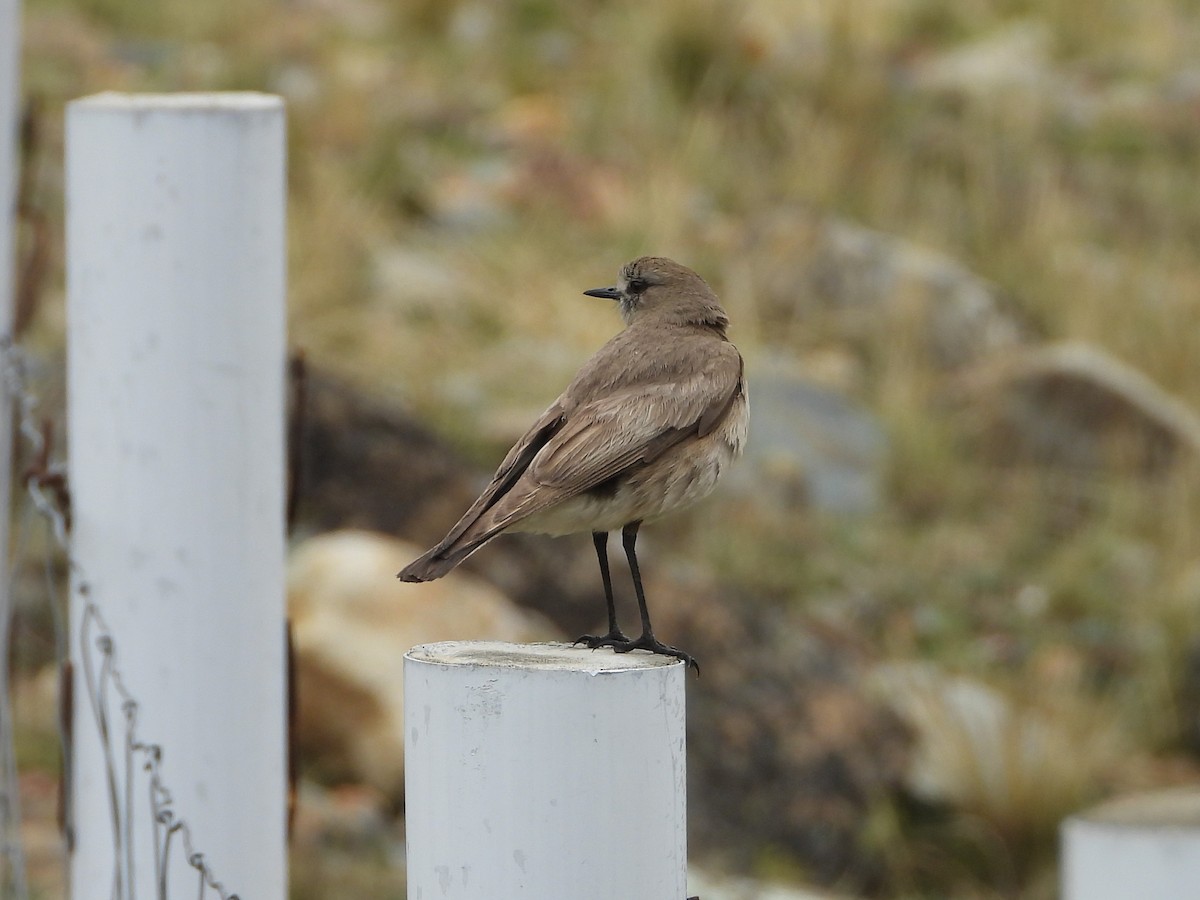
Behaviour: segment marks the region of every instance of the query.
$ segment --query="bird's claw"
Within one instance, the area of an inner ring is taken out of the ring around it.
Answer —
[[[619,630],[600,636],[582,635],[572,643],[585,645],[591,649],[602,647],[611,647],[616,653],[627,653],[633,650],[645,650],[654,654],[670,656],[681,660],[699,675],[700,671],[699,665],[691,655],[679,649],[662,643],[652,634],[644,634],[635,639],[630,639]]]
[[[618,629],[601,636],[583,634],[572,643],[576,645],[583,644],[592,649],[596,649],[600,647],[616,647],[631,643],[631,640]]]
[[[669,656],[679,659],[699,675],[700,668],[696,660],[689,654],[679,649],[662,643],[651,633],[645,633],[638,638],[619,645],[613,644],[614,652],[625,653],[638,649],[645,650],[655,654]]]

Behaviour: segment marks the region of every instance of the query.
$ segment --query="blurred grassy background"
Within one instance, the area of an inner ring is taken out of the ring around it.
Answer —
[[[1194,777],[1195,749],[1187,744],[1186,676],[1200,609],[1197,512],[1200,470],[1192,459],[1152,479],[1114,465],[1074,478],[1033,465],[1001,465],[974,450],[969,427],[942,402],[950,376],[918,352],[904,327],[870,330],[851,343],[833,316],[788,316],[760,299],[795,251],[784,242],[757,240],[756,224],[781,213],[846,219],[942,252],[998,286],[1037,339],[1085,339],[1136,367],[1195,409],[1200,400],[1200,2],[1157,0],[843,0],[834,4],[793,0],[582,0],[411,0],[208,0],[26,0],[25,93],[41,107],[35,201],[61,235],[61,111],[68,99],[100,90],[263,90],[283,93],[290,107],[291,338],[314,361],[377,394],[401,399],[482,463],[493,463],[513,432],[618,325],[609,307],[579,298],[582,288],[610,283],[620,263],[643,252],[670,255],[698,269],[724,298],[747,356],[780,352],[817,372],[834,359],[837,386],[879,416],[891,442],[884,507],[868,519],[757,515],[690,520],[691,553],[713,559],[717,574],[848,629],[886,660],[928,660],[995,685],[1021,711],[1054,719],[1073,737],[1001,802],[981,791],[976,804],[919,824],[885,809],[873,829],[891,865],[896,896],[1050,896],[1055,824],[1063,814],[1108,791]],[[61,339],[61,283],[29,340],[51,347]]]

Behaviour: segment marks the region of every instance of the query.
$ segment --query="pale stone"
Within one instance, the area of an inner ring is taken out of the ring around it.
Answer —
[[[369,531],[336,531],[308,539],[293,550],[288,571],[289,605],[296,651],[299,698],[299,741],[303,751],[332,754],[337,759],[314,762],[398,796],[403,784],[403,656],[414,645],[453,640],[543,641],[560,637],[541,615],[519,608],[498,591],[478,579],[456,572],[428,584],[407,584],[396,579],[398,570],[422,552],[422,548]]]

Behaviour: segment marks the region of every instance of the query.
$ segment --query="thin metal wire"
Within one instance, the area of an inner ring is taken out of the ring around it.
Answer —
[[[4,771],[0,778],[0,795],[11,796],[19,801],[19,776],[11,750],[15,726],[7,680],[15,661],[8,657],[19,644],[20,636],[12,632],[13,620],[8,619],[9,634],[7,639],[0,639],[0,733],[3,737],[6,754]],[[0,846],[0,897],[16,900],[28,900],[28,883],[18,829],[22,820],[19,803],[8,808],[6,815],[5,839]],[[53,553],[42,553],[41,573],[44,580],[44,597],[50,607],[56,660],[64,660],[67,652],[66,627],[54,577]],[[36,528],[45,528],[45,538],[50,539],[50,529],[30,503],[22,503],[14,531],[11,558],[15,561],[26,559]],[[7,598],[16,598],[20,570],[15,565],[8,570]],[[63,783],[60,789],[60,802],[70,794],[69,767],[62,768]],[[66,735],[61,729],[58,734],[61,759],[67,759]]]
[[[118,665],[116,641],[91,590],[88,577],[72,553],[67,516],[46,487],[56,479],[61,483],[63,466],[45,461],[43,473],[25,480],[28,503],[44,521],[64,558],[80,611],[79,656],[88,703],[103,748],[113,841],[112,900],[134,900],[135,866],[138,854],[132,839],[135,801],[134,778],[139,769],[147,777],[150,819],[153,836],[152,856],[157,900],[169,900],[169,872],[173,845],[178,845],[186,861],[197,873],[201,900],[212,890],[222,900],[239,900],[238,895],[227,890],[203,854],[195,848],[190,826],[175,814],[173,797],[162,775],[163,747],[138,737],[139,703],[126,685]],[[19,436],[32,458],[46,460],[47,440],[37,421],[38,397],[30,387],[25,353],[9,338],[0,336],[0,381],[16,409]],[[0,742],[0,754],[5,754],[0,780],[0,860],[8,860],[11,869],[24,866],[19,839],[10,840],[10,833],[19,827],[19,815],[11,819],[16,786],[15,761],[4,748],[9,739]],[[120,760],[114,745],[110,700],[119,704],[124,732]],[[0,673],[0,733],[10,736],[7,682]],[[61,626],[49,550],[45,570],[51,604],[55,606],[56,632]],[[7,672],[7,616],[0,616],[0,639],[5,639],[0,651],[0,668]],[[66,759],[70,759],[71,735],[61,734]],[[66,643],[55,634],[60,662],[65,655]],[[68,807],[65,827],[71,835],[76,827]],[[28,894],[22,886],[14,897],[25,900]],[[71,765],[66,765],[64,778],[70,775]]]

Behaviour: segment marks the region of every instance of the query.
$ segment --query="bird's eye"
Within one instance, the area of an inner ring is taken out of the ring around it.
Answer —
[[[641,278],[632,278],[627,283],[628,292],[637,294],[643,292],[648,286],[647,281]]]

